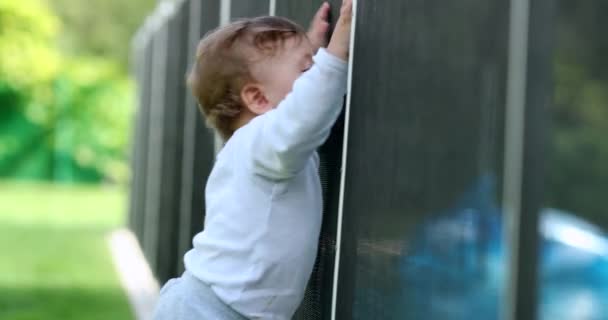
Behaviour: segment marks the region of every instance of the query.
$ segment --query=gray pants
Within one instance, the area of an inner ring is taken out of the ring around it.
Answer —
[[[186,271],[181,277],[169,280],[162,288],[160,292],[160,296],[156,306],[153,318],[155,320],[245,320],[246,318],[241,315],[220,300],[215,294],[209,286],[199,280]]]

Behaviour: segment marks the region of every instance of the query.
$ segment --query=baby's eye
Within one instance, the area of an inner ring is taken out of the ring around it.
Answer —
[[[307,68],[302,69],[302,73],[303,73],[311,69],[312,65],[313,64],[311,64],[306,67]]]

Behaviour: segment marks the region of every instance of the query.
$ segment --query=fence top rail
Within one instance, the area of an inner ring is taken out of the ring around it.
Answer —
[[[151,14],[147,16],[143,24],[135,33],[131,41],[131,47],[135,49],[145,47],[145,46],[155,32],[159,29],[173,16],[174,16],[179,9],[188,0],[180,0],[176,1],[160,1]]]

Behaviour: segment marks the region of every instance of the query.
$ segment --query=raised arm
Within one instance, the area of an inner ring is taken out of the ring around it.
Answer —
[[[254,169],[257,173],[272,179],[283,179],[291,177],[301,170],[310,156],[327,138],[333,124],[340,113],[346,88],[346,63],[329,53],[324,49],[320,49],[314,59],[315,63],[312,68],[295,81],[293,89],[281,103],[276,108],[253,120],[257,122],[252,150]]]
[[[312,68],[300,76],[295,82],[290,93],[286,97],[276,108],[254,119],[256,129],[252,147],[253,165],[255,173],[271,179],[279,180],[291,177],[298,173],[304,166],[312,154],[327,138],[333,125],[340,113],[346,88],[347,64],[350,34],[350,24],[352,11],[350,0],[345,0],[342,6],[341,14],[336,24],[335,30],[327,49],[320,49],[315,56]]]

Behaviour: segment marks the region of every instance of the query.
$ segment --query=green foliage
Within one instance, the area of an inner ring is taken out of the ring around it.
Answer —
[[[103,180],[125,183],[128,178],[127,149],[130,135],[131,114],[134,106],[133,85],[126,72],[126,57],[119,58],[128,50],[132,31],[140,22],[137,17],[145,14],[142,4],[150,1],[95,1],[91,2],[60,0],[53,1],[55,10],[62,9],[64,25],[70,28],[66,31],[61,29],[60,20],[44,0],[0,0],[0,176],[68,181],[96,181]],[[69,52],[58,45],[58,41],[72,36],[76,49]],[[88,34],[87,27],[100,33],[104,30],[105,42],[96,43],[100,34]],[[97,48],[107,46],[103,50]]]
[[[125,182],[128,177],[128,164],[126,163],[128,142],[130,138],[133,107],[135,103],[133,95],[133,83],[123,75],[118,65],[102,59],[86,58],[72,59],[56,84],[58,114],[56,126],[61,128],[62,135],[56,137],[56,151],[67,154],[81,167],[91,167],[102,173],[107,180]]]
[[[35,0],[21,0],[17,1],[5,0],[0,0],[0,85],[5,91],[9,88],[16,90],[24,90],[41,89],[40,86],[46,84],[54,78],[60,67],[61,61],[60,53],[54,47],[54,42],[59,26],[59,21],[41,1]]]
[[[123,70],[127,70],[131,37],[157,2],[156,0],[111,0],[93,1],[71,0],[49,0],[52,6],[66,26],[65,30],[60,36],[60,42],[63,49],[73,55],[102,56],[118,61]]]

